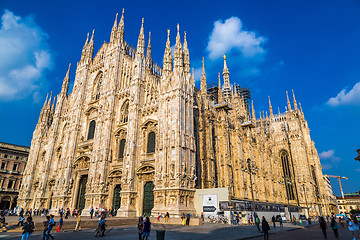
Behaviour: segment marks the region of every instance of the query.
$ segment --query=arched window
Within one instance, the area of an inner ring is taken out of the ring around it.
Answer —
[[[93,139],[94,137],[95,130],[96,124],[95,120],[92,120],[89,125],[88,135],[87,139],[90,140],[88,139]]]
[[[128,109],[129,105],[129,101],[128,100],[122,105],[120,113],[121,114],[120,117],[120,122],[123,123],[127,123],[128,121],[128,115],[129,111]]]
[[[98,100],[100,97],[100,92],[102,80],[103,75],[101,71],[97,76],[95,80],[94,81],[94,86],[93,90],[94,96],[94,100]]]
[[[155,151],[155,139],[156,137],[155,132],[151,132],[148,134],[147,145],[147,153],[154,153]]]
[[[292,179],[291,168],[292,167],[289,163],[289,156],[287,152],[286,151],[282,151],[281,154],[281,158],[283,171],[284,177],[284,182],[289,200],[294,200],[295,198],[294,192]]]
[[[120,141],[119,148],[119,159],[123,159],[124,157],[125,145],[126,141],[127,140],[123,139]]]

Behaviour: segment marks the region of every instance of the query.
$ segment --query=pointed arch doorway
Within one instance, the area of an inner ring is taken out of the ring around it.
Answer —
[[[143,203],[143,213],[144,213],[148,216],[152,215],[151,214],[151,210],[153,209],[154,205],[154,194],[153,189],[154,191],[154,185],[152,181],[148,181],[150,182],[146,182],[144,186]]]
[[[113,204],[113,209],[117,209],[116,210],[120,208],[121,202],[120,192],[121,190],[121,185],[119,184],[117,184],[114,189]]]

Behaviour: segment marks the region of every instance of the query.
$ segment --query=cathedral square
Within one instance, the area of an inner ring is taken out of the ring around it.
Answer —
[[[360,180],[360,150],[358,145],[360,96],[359,67],[360,16],[358,6],[351,1],[321,3],[307,0],[299,2],[239,1],[230,0],[225,2],[114,1],[13,1],[5,0],[0,12],[0,167],[0,239],[88,239],[100,236],[109,239],[169,240],[186,239],[200,240],[207,239],[284,239],[360,239]]]
[[[310,216],[330,214],[329,203],[320,161],[304,114],[292,91],[290,99],[287,92],[286,112],[274,111],[269,96],[269,111],[257,113],[249,89],[232,84],[227,62],[232,60],[223,55],[223,68],[218,76],[218,85],[209,88],[207,82],[206,67],[203,61],[200,89],[196,88],[194,76],[191,71],[189,51],[185,32],[181,32],[178,24],[174,49],[171,49],[170,34],[168,30],[162,67],[153,61],[151,55],[151,34],[145,41],[144,19],[142,22],[136,48],[125,41],[124,11],[119,21],[116,17],[108,43],[104,42],[98,51],[94,53],[94,31],[85,41],[79,62],[75,65],[76,72],[73,90],[69,94],[70,66],[63,81],[61,92],[54,96],[50,95],[44,103],[33,136],[29,158],[24,174],[18,201],[19,209],[48,209],[55,214],[60,208],[79,209],[84,216],[89,215],[91,208],[116,209],[118,217],[133,217],[145,214],[155,216],[169,212],[170,216],[177,218],[185,214],[200,217],[203,209],[196,211],[194,204],[196,191],[200,189],[213,189],[226,188],[228,199],[222,202],[222,211],[234,210],[248,212],[252,211],[278,213],[287,211]]]

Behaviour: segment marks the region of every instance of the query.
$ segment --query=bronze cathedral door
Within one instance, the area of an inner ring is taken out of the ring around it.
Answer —
[[[146,182],[145,186],[144,187],[143,204],[143,213],[145,213],[148,217],[151,213],[151,211],[154,206],[154,194],[153,192],[154,186],[153,182]]]
[[[114,189],[113,205],[114,210],[115,209],[119,209],[120,208],[121,200],[120,196],[121,186],[119,183]]]
[[[88,176],[89,175],[84,175],[82,176],[81,177],[79,183],[78,195],[76,207],[78,209],[81,211],[82,210],[85,208],[85,199],[86,187]]]

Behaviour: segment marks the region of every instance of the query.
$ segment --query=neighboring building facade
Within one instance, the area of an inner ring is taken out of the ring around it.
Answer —
[[[330,179],[328,176],[324,176],[325,185],[328,199],[329,203],[329,213],[328,211],[327,215],[331,215],[331,213],[332,213],[336,214],[338,210],[337,205],[337,198],[333,192],[332,189]]]
[[[90,207],[119,208],[118,216],[133,216],[145,213],[169,212],[173,217],[186,213],[195,214],[194,201],[195,188],[228,188],[230,199],[251,200],[249,174],[245,169],[248,157],[256,174],[252,176],[255,200],[285,204],[289,201],[291,205],[305,207],[305,195],[300,186],[306,185],[309,208],[315,214],[328,206],[328,199],[319,158],[302,111],[298,106],[294,97],[293,109],[288,97],[287,102],[288,108],[285,113],[274,114],[270,104],[270,116],[263,114],[257,120],[254,109],[250,110],[249,91],[238,87],[234,93],[230,84],[228,68],[224,57],[223,87],[207,89],[204,65],[200,91],[196,89],[194,77],[190,72],[190,57],[185,34],[183,44],[180,40],[179,26],[173,54],[168,34],[162,68],[151,60],[150,34],[145,56],[144,28],[142,24],[136,50],[124,41],[124,15],[118,24],[116,19],[112,29],[109,43],[104,43],[94,58],[94,34],[85,43],[80,60],[77,65],[74,88],[68,96],[69,69],[64,79],[62,88],[56,99],[46,100],[40,114],[39,121],[33,134],[29,162],[26,169],[18,206],[25,208],[83,208],[83,214],[89,214]]]
[[[350,193],[344,194],[344,198],[340,197],[336,197],[337,199],[338,209],[339,213],[350,213],[351,210],[360,210],[360,191],[355,193]]]
[[[26,165],[30,148],[25,146],[20,146],[12,144],[0,142],[0,210],[15,208],[17,204],[17,200],[21,183],[22,175]]]

